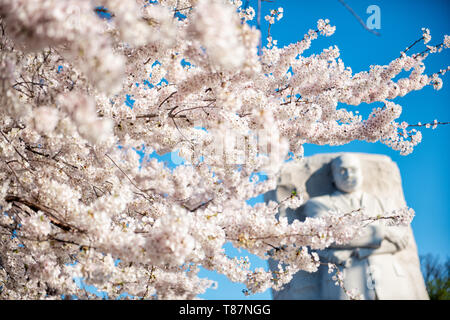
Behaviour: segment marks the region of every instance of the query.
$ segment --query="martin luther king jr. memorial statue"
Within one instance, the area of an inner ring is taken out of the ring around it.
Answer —
[[[358,292],[363,299],[374,300],[429,299],[421,272],[417,249],[411,226],[389,226],[389,224],[379,221],[368,224],[357,237],[345,244],[336,244],[318,252],[322,264],[317,272],[299,271],[281,291],[272,291],[274,300],[289,299],[340,300],[349,298],[345,291],[352,290]],[[375,216],[406,206],[398,166],[388,157],[383,155],[352,153],[341,153],[337,154],[320,154],[297,161],[288,162],[282,170],[276,189],[264,196],[266,201],[273,200],[279,202],[294,191],[305,196],[305,203],[297,209],[279,209],[279,216],[285,216],[291,223],[295,218],[303,221],[307,218],[319,217],[330,211],[349,212],[363,208],[368,215]],[[343,278],[343,286],[336,285],[336,278],[329,272],[328,263],[335,264]],[[269,260],[271,270],[276,271],[277,261]]]

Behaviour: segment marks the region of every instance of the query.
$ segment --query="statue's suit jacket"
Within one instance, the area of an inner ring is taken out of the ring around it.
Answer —
[[[333,261],[340,260],[340,268],[345,276],[344,285],[347,290],[355,289],[366,299],[428,299],[417,255],[417,250],[410,227],[390,226],[378,227],[373,223],[364,229],[360,237],[345,245],[335,245],[319,252],[323,261],[328,260]],[[285,289],[273,295],[275,299],[347,299],[347,295],[332,279],[327,266],[321,266],[318,272],[310,274],[301,270]],[[372,215],[383,214],[385,209],[378,198],[366,193],[359,193],[354,196],[337,191],[332,194],[313,198],[307,202],[299,213],[302,217],[297,217],[302,220],[307,217],[319,217],[331,209],[338,210],[345,213],[363,207],[367,208],[366,213]],[[408,238],[408,244],[405,249],[400,249],[394,244],[383,238],[382,228],[388,228]]]

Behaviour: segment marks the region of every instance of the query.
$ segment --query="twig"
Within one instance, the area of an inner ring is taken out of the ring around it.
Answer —
[[[420,41],[424,39],[423,35],[422,37],[418,39],[404,50],[403,52],[402,50],[402,53],[406,53],[408,51],[416,44]],[[398,57],[400,58],[403,56],[401,55]]]
[[[412,55],[412,56],[415,60],[416,58],[422,56],[426,53],[431,50],[432,47],[435,47],[436,48],[436,52],[441,48],[444,44],[445,43],[442,43],[438,44],[434,46],[428,46],[427,49],[426,49],[421,52],[417,54]]]
[[[193,8],[193,6],[189,6],[184,8],[178,9],[178,8],[174,10],[175,13],[178,12],[191,9]]]
[[[173,92],[160,103],[158,107],[159,108],[167,101],[175,94],[178,92],[176,91]]]
[[[216,106],[210,106],[216,101],[214,100],[212,101],[207,105],[205,106],[200,106],[184,109],[180,110],[175,113],[172,114],[172,117],[174,117],[178,114],[182,112],[190,111],[193,110],[201,108],[201,109],[206,108],[216,108]]]
[[[450,122],[435,122],[431,123],[427,123],[423,124],[421,123],[410,125],[407,126],[409,127],[425,127],[427,128],[431,126],[441,125],[445,125],[450,124]]]
[[[105,156],[109,158],[114,165],[121,171],[121,173],[125,175],[125,176],[134,187],[142,193],[134,193],[141,196],[146,200],[151,203],[152,203],[151,197],[150,199],[148,194],[146,190],[143,190],[137,186],[134,182],[117,164],[108,154],[105,154]]]
[[[25,161],[29,164],[30,164],[30,167],[32,170],[35,170],[33,166],[31,166],[28,159],[18,151],[16,147],[11,143],[4,133],[0,130],[1,135],[2,135],[7,142],[12,146],[17,154]]]
[[[116,163],[108,154],[105,154],[106,157],[110,159],[113,164],[121,171],[133,186],[137,189],[142,192],[142,191],[132,180]]]
[[[57,162],[60,162],[74,169],[79,169],[78,167],[67,162],[59,158],[58,159],[56,158],[61,151],[61,150],[54,155],[55,156],[49,156],[51,155],[47,154],[34,150],[31,146],[27,145],[25,145],[25,149],[33,153],[49,159],[51,159]]]

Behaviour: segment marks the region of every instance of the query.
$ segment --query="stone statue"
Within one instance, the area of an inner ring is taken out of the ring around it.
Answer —
[[[293,162],[283,169],[276,193],[266,195],[266,199],[285,199],[284,193],[294,190],[305,193],[311,198],[297,210],[287,210],[279,214],[287,216],[289,220],[298,219],[303,220],[307,217],[318,217],[332,209],[344,212],[348,212],[364,207],[366,214],[374,216],[405,206],[398,169],[390,159],[384,156],[346,153],[337,155],[319,155],[307,158],[303,164]],[[322,262],[331,262],[337,265],[344,275],[344,285],[347,290],[356,290],[366,299],[429,299],[421,272],[417,251],[411,228],[407,226],[388,226],[378,223],[373,223],[364,229],[359,237],[344,245],[334,245],[318,252]],[[281,291],[273,291],[274,299],[347,299],[347,295],[332,279],[327,266],[321,266],[317,273],[298,272],[290,283]],[[276,261],[269,261],[270,267],[275,271]],[[324,177],[328,177],[329,183],[324,183]],[[366,162],[366,169],[362,166]]]

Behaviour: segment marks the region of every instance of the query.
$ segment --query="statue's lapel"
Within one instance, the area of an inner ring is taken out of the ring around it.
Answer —
[[[364,191],[361,196],[361,206],[366,208],[369,209],[373,206],[373,204],[370,200],[370,199]]]
[[[352,210],[350,202],[347,196],[344,194],[338,191],[336,191],[331,198],[332,200],[333,208],[338,211],[341,212],[345,213]]]

